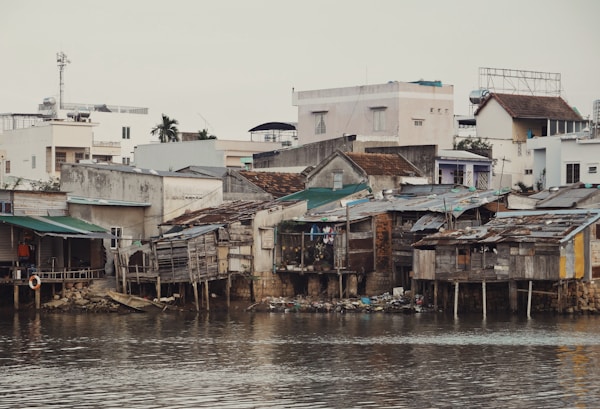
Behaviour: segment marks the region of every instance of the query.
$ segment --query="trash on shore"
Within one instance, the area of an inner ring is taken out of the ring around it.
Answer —
[[[423,305],[423,296],[417,294],[413,302],[408,291],[406,295],[398,296],[393,296],[388,293],[376,296],[341,299],[335,299],[326,301],[305,297],[285,298],[287,297],[267,297],[260,301],[249,306],[246,310],[260,312],[321,312],[325,313],[332,312],[342,313],[359,312],[413,313],[433,311],[432,307]]]

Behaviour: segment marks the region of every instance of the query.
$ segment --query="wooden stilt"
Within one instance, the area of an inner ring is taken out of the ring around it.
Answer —
[[[122,289],[123,293],[125,293],[127,292],[126,271],[126,267],[122,268]],[[160,298],[160,297],[161,296],[157,297]]]
[[[435,280],[434,283],[434,294],[433,298],[434,298],[433,302],[434,306],[434,310],[437,311],[438,309],[438,298],[439,284],[438,280]]]
[[[530,318],[531,318],[531,312],[532,294],[532,280],[529,281],[528,293],[527,312],[527,317]]]
[[[156,287],[156,291],[157,297],[160,301],[161,295],[161,281],[160,276],[157,276]]]
[[[39,310],[41,307],[41,287],[34,291],[35,295],[35,306],[36,310]]]
[[[483,281],[482,282],[482,299],[483,307],[482,305],[483,313],[483,318],[485,319],[487,315],[487,301],[486,296],[487,298],[486,289],[486,284],[485,280]]]
[[[340,299],[344,298],[343,297],[343,279],[342,275],[338,270],[339,291],[340,296],[339,294]]]
[[[232,275],[228,274],[226,288],[227,306],[228,310],[230,308],[231,294],[231,276]]]
[[[516,281],[512,280],[510,280],[508,284],[509,284],[509,304],[511,312],[513,313],[517,312],[518,308],[517,295],[517,285]]]
[[[459,281],[455,282],[455,286],[454,303],[454,317],[455,319],[458,318],[458,307],[459,289]]]
[[[210,294],[209,293],[209,289],[208,280],[205,280],[204,286],[205,288],[206,307],[206,311],[209,311],[209,298]]]
[[[557,288],[557,309],[559,313],[561,313],[563,312],[562,299],[562,283],[559,283],[558,287]]]
[[[14,302],[14,308],[15,310],[19,310],[19,287],[18,285],[14,285],[13,293],[14,295],[13,304]]]
[[[192,282],[193,289],[195,302],[196,310],[198,313],[200,310],[199,298],[198,289],[198,284],[195,280],[194,282]]]

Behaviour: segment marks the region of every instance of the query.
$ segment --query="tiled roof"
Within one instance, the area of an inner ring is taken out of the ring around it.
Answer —
[[[347,152],[344,154],[353,161],[369,175],[387,175],[422,176],[421,172],[413,165],[399,154],[364,153]]]
[[[290,173],[270,172],[239,171],[239,174],[266,192],[271,194],[276,198],[282,197],[303,190],[305,186],[305,177],[299,174]]]
[[[494,99],[514,118],[533,118],[544,119],[567,120],[581,121],[583,118],[560,97],[552,97],[508,94],[492,93],[482,104],[477,111],[476,114],[490,101]]]

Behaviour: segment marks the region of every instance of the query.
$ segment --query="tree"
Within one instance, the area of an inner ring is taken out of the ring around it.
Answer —
[[[218,138],[214,135],[208,135],[208,130],[206,129],[204,129],[198,132],[198,140],[205,140],[216,139]]]
[[[489,142],[482,140],[481,136],[476,138],[470,138],[464,139],[458,142],[459,143],[454,142],[454,150],[475,150],[490,149],[493,147]]]
[[[176,125],[178,125],[178,121],[170,118],[164,114],[162,114],[162,123],[156,125],[151,131],[151,135],[158,135],[159,139],[161,143],[172,142],[179,142],[178,129]]]

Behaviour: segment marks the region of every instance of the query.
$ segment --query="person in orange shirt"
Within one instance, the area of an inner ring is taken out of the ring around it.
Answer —
[[[30,255],[30,250],[29,245],[23,242],[20,242],[18,246],[18,257],[20,262],[25,262],[29,261]]]

